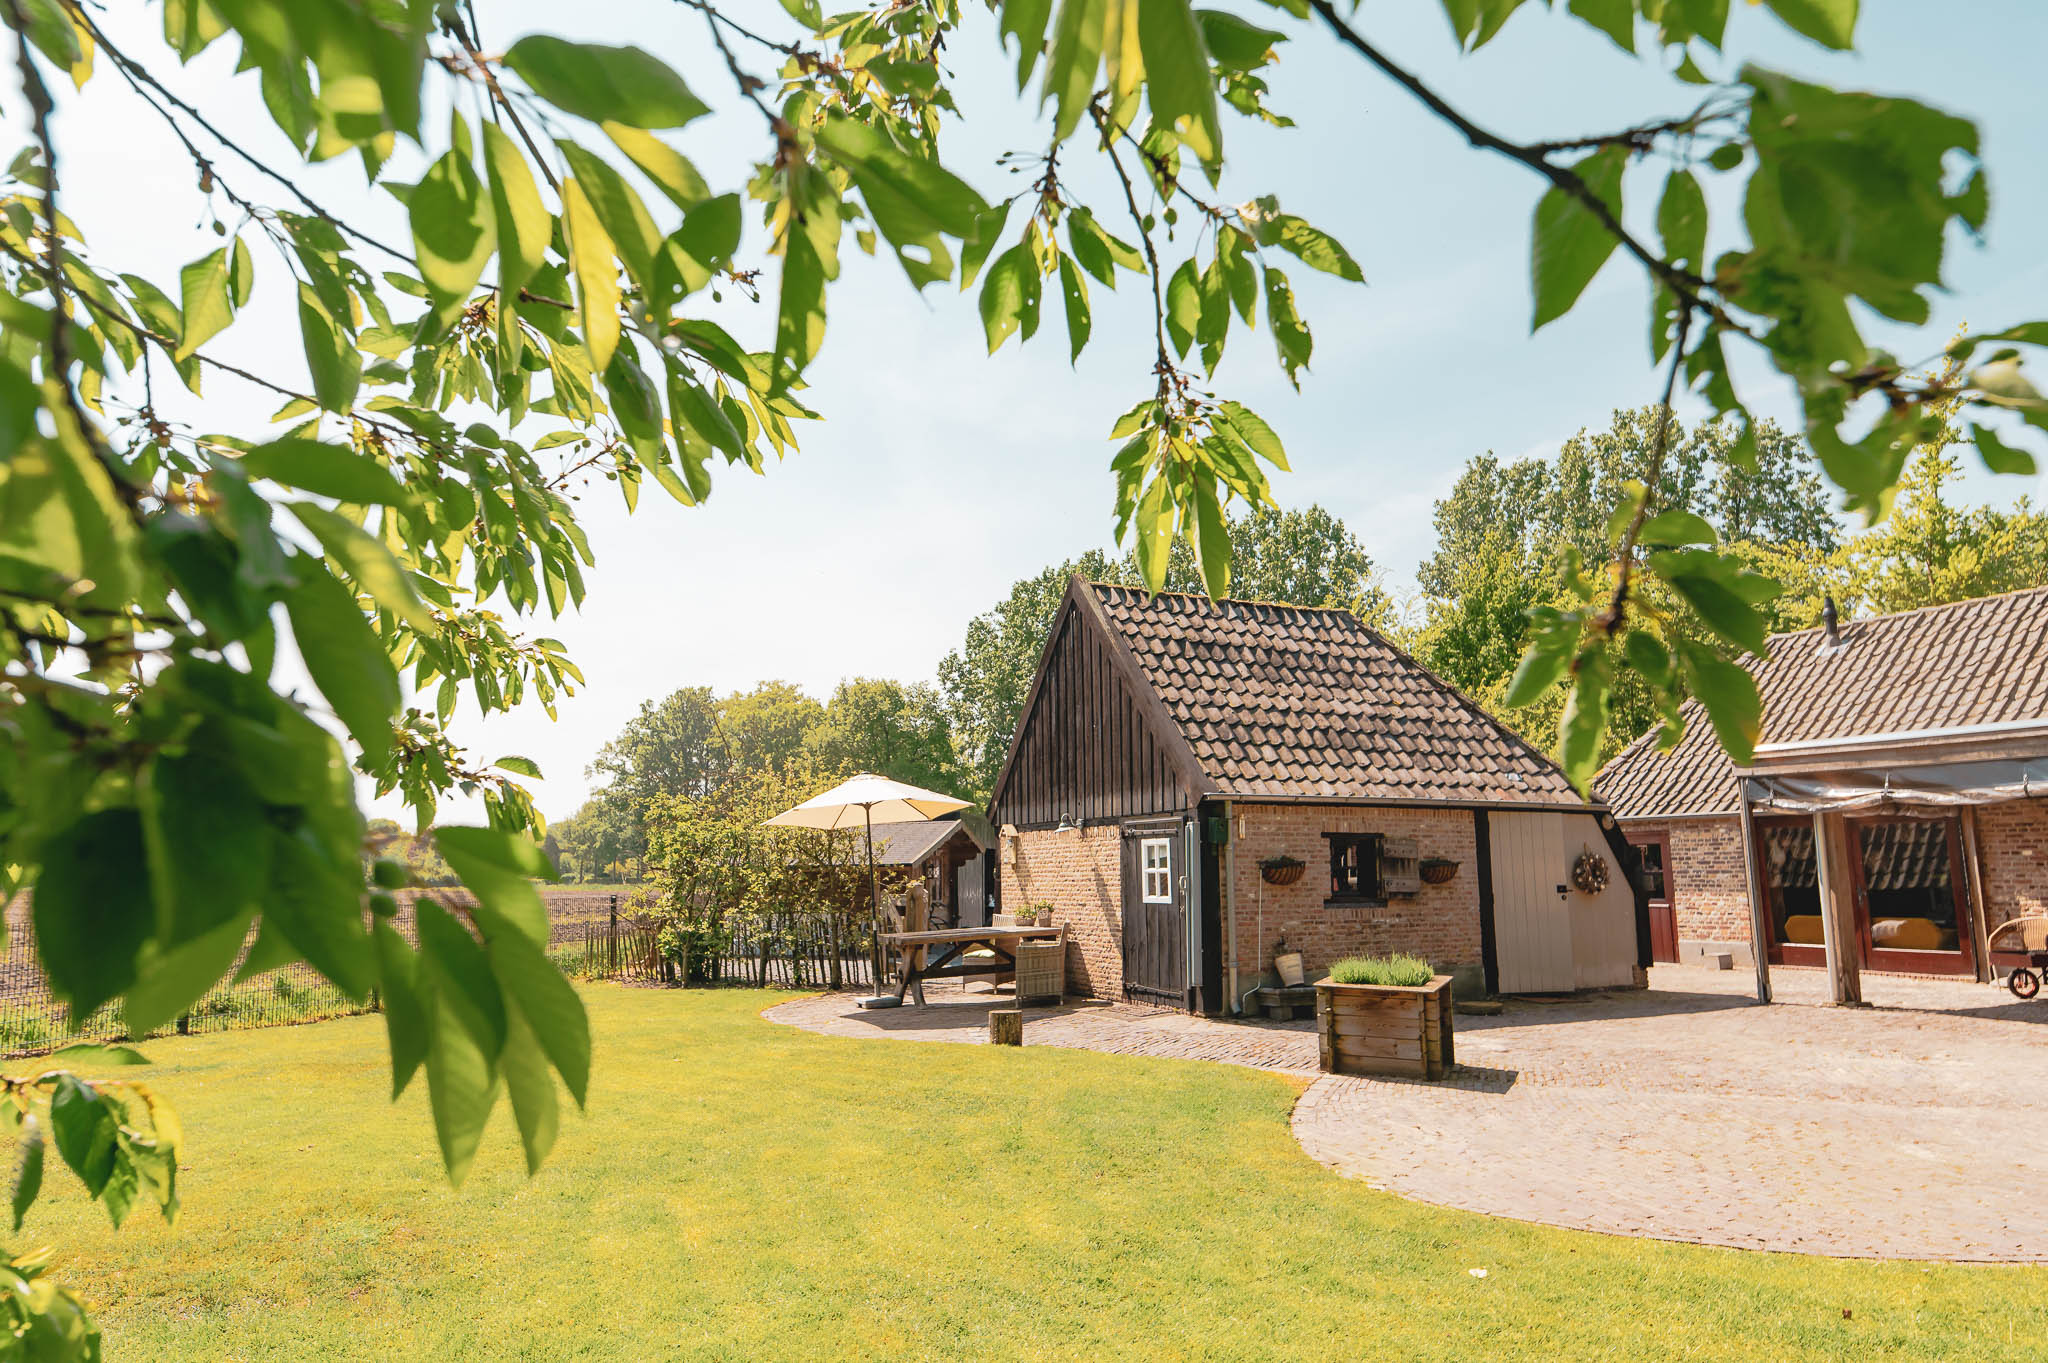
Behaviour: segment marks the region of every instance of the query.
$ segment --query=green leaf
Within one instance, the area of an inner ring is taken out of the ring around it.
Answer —
[[[1533,703],[1551,689],[1564,674],[1571,662],[1576,635],[1574,631],[1560,629],[1534,634],[1512,678],[1503,702],[1508,709],[1518,709]]]
[[[1646,545],[1675,546],[1694,544],[1715,544],[1718,539],[1716,531],[1704,518],[1688,511],[1674,510],[1655,515],[1645,521],[1639,533],[1639,543]]]
[[[492,1060],[461,1021],[457,1009],[444,990],[438,989],[429,994],[430,1039],[426,1060],[432,1115],[446,1170],[452,1184],[460,1186],[472,1163],[494,1100],[496,1081]]]
[[[1669,173],[1658,211],[1658,228],[1667,260],[1696,274],[1704,269],[1708,217],[1708,209],[1699,183],[1689,170],[1678,168]]]
[[[1207,50],[1218,66],[1226,70],[1248,72],[1266,64],[1274,57],[1273,49],[1288,37],[1285,33],[1254,25],[1227,11],[1212,9],[1195,10]]]
[[[532,883],[532,877],[554,878],[554,866],[525,835],[486,827],[444,826],[435,829],[435,844],[450,866],[477,898],[479,919],[489,932],[501,928],[517,932],[544,946],[550,934],[546,909]]]
[[[1051,0],[1002,0],[999,41],[1015,36],[1018,42],[1017,67],[1019,92],[1023,90],[1043,48],[1046,29],[1051,13]]]
[[[639,195],[608,162],[572,142],[561,139],[556,143],[575,181],[615,249],[629,277],[648,293],[653,289],[655,255],[662,238]]]
[[[1669,649],[1660,639],[1642,629],[1633,629],[1626,635],[1623,652],[1626,665],[1641,676],[1655,688],[1666,691],[1674,682],[1672,658]]]
[[[390,755],[391,724],[402,700],[398,679],[389,656],[356,601],[355,594],[318,561],[301,555],[291,561],[298,582],[283,595],[300,655],[324,697],[373,765],[379,765]]]
[[[621,333],[618,309],[621,295],[615,263],[616,249],[580,184],[572,176],[561,183],[562,219],[570,263],[577,287],[580,319],[593,371],[604,372],[617,349]]]
[[[653,134],[614,121],[602,124],[605,132],[642,174],[679,208],[687,212],[712,196],[708,185],[690,161]]]
[[[1743,667],[1718,657],[1709,648],[1681,640],[1678,644],[1681,665],[1690,691],[1702,704],[1725,752],[1739,765],[1748,765],[1753,759],[1755,746],[1761,735],[1762,705],[1754,677]]]
[[[497,221],[493,203],[469,159],[452,149],[433,163],[411,194],[408,212],[419,272],[444,327],[453,322],[466,307],[497,244]]]
[[[987,271],[979,297],[979,311],[991,355],[1013,333],[1017,331],[1028,307],[1034,306],[1040,287],[1037,266],[1026,242],[1021,240],[1000,255]]]
[[[1633,54],[1635,50],[1633,41],[1636,12],[1636,0],[1570,0],[1568,7],[1569,12],[1606,34],[1623,51]]]
[[[39,1195],[44,1171],[46,1141],[41,1120],[33,1111],[24,1113],[17,1143],[17,1166],[12,1187],[11,1201],[14,1232],[22,1231],[26,1214]]]
[[[1355,261],[1334,238],[1296,216],[1281,213],[1261,225],[1260,240],[1265,244],[1277,244],[1312,267],[1352,282],[1364,282],[1362,271]]]
[[[1552,188],[1539,201],[1533,225],[1532,278],[1535,303],[1532,331],[1569,311],[1617,246],[1618,240],[1585,205],[1562,189]],[[1623,148],[1605,148],[1579,161],[1571,168],[1619,222],[1622,208],[1621,185],[1626,154]]]
[[[1138,39],[1143,59],[1149,108],[1156,125],[1175,131],[1183,145],[1206,165],[1220,163],[1222,136],[1216,98],[1216,88],[1202,31],[1187,0],[1138,0]]]
[[[818,144],[854,174],[866,194],[872,185],[887,187],[946,234],[965,240],[974,235],[977,219],[988,211],[988,205],[973,187],[935,161],[897,146],[880,129],[848,119],[831,117],[817,131]]]
[[[38,959],[55,993],[68,1002],[72,1021],[80,1024],[100,1005],[126,991],[137,979],[137,956],[156,927],[142,822],[136,809],[116,807],[87,814],[45,843],[32,903]]]
[[[719,403],[677,362],[668,364],[668,388],[671,422],[680,422],[719,450],[731,463],[744,461],[746,454],[746,438],[733,423]],[[528,774],[539,776],[537,771]]]
[[[1597,769],[1600,746],[1606,732],[1611,681],[1607,657],[1597,644],[1579,652],[1572,685],[1559,725],[1559,762],[1579,791],[1586,792]]]
[[[502,60],[540,96],[560,109],[599,124],[612,122],[639,129],[678,128],[710,111],[665,62],[637,47],[578,43],[544,35],[530,35],[513,44]]]
[[[558,1101],[545,1058],[532,1031],[516,1006],[507,1010],[507,1039],[500,1061],[530,1176],[537,1173],[557,1138],[559,1121]]]
[[[1283,370],[1293,385],[1299,389],[1298,371],[1308,365],[1312,350],[1312,338],[1308,327],[1297,311],[1292,291],[1286,276],[1277,269],[1267,267],[1264,278],[1269,329],[1273,335]]]
[[[1101,64],[1108,8],[1107,0],[1061,0],[1054,26],[1054,40],[1043,82],[1041,105],[1048,100],[1055,102],[1054,142],[1064,142],[1077,128],[1095,88],[1095,76]]]
[[[1072,256],[1060,254],[1060,276],[1066,321],[1070,340],[1070,362],[1075,361],[1087,343],[1091,328],[1091,312],[1086,283]]]
[[[1261,417],[1234,400],[1225,400],[1218,408],[1219,415],[1238,439],[1257,454],[1282,471],[1288,471],[1290,467],[1282,443],[1274,430]]]
[[[299,313],[304,351],[313,382],[314,394],[324,410],[346,413],[352,405],[360,385],[362,366],[361,356],[344,330],[336,321],[315,289],[302,282],[299,287]]]
[[[580,1107],[587,1099],[591,1041],[587,1017],[579,995],[545,954],[544,936],[538,940],[519,933],[495,933],[486,945],[493,973],[509,999],[530,1024],[539,1045],[558,1072]]]
[[[389,470],[374,459],[347,447],[300,437],[290,437],[265,444],[245,453],[240,461],[244,474],[347,503],[404,506],[408,500],[405,490]]]
[[[1659,572],[1661,576],[1715,634],[1759,656],[1764,654],[1767,644],[1767,627],[1762,615],[1727,584],[1710,576]]]
[[[1185,358],[1198,333],[1202,312],[1200,281],[1195,261],[1192,257],[1177,268],[1168,281],[1165,293],[1165,323],[1168,337],[1178,356]]]
[[[50,1105],[51,1131],[59,1152],[93,1197],[98,1198],[107,1186],[117,1161],[119,1118],[108,1099],[94,1086],[68,1074],[60,1077]]]
[[[428,1003],[420,994],[417,955],[391,924],[380,918],[373,922],[371,930],[386,1024],[393,1082],[392,1099],[399,1097],[427,1056],[430,1042]]]
[[[1972,423],[1972,438],[1986,467],[1995,473],[2031,476],[2037,472],[2036,458],[2029,451],[2008,445],[1997,436],[1990,428]]]
[[[825,330],[825,268],[811,237],[805,232],[792,230],[786,234],[777,318],[774,370],[776,388],[785,388],[808,364],[822,344]]]
[[[520,352],[517,309],[520,290],[544,262],[553,227],[553,218],[544,205],[527,162],[514,142],[495,122],[485,122],[482,131],[486,175],[499,254],[499,315],[502,366],[515,366]]]
[[[529,758],[515,755],[507,755],[499,758],[492,765],[497,768],[536,779],[543,779],[541,768]]]
[[[265,912],[265,924],[276,929],[310,964],[352,999],[363,1000],[377,981],[377,967],[362,913],[363,874],[359,862],[337,868],[310,828],[302,826],[292,832],[273,832],[272,877]]]
[[[254,912],[245,911],[166,950],[146,955],[137,983],[123,996],[123,1018],[131,1035],[144,1036],[190,1010],[213,985],[233,970],[247,938]],[[267,878],[270,851],[268,833],[259,825],[252,840],[262,842],[262,866]]]
[[[181,362],[233,321],[233,302],[230,295],[227,248],[221,248],[183,267],[180,277],[184,327],[172,359]]]
[[[389,547],[347,518],[310,502],[289,503],[290,510],[382,610],[386,610],[424,634],[433,635],[439,630],[439,623],[418,594],[411,577]]]
[[[1107,232],[1086,208],[1075,208],[1067,217],[1068,236],[1075,258],[1092,275],[1111,288],[1115,287],[1115,266],[1143,274],[1147,268],[1145,259],[1138,249]]]
[[[260,907],[269,876],[268,813],[257,791],[235,766],[201,744],[182,752],[166,751],[155,756],[137,787],[155,902],[155,936],[163,949],[175,947],[232,920],[251,918]]]
[[[978,276],[983,264],[1000,239],[1011,207],[1010,201],[1003,201],[982,214],[976,221],[973,234],[963,241],[960,266],[960,289],[964,292]]]
[[[1196,477],[1193,481],[1194,503],[1194,544],[1206,591],[1213,598],[1221,599],[1228,595],[1232,552],[1227,523],[1217,499],[1214,484],[1205,477]]]
[[[1136,507],[1135,516],[1137,535],[1136,551],[1142,580],[1148,592],[1157,592],[1163,589],[1173,535],[1172,508],[1170,504],[1168,480],[1163,474],[1155,477]]]
[[[1786,26],[1828,48],[1845,51],[1852,49],[1859,6],[1858,0],[1762,0]]]

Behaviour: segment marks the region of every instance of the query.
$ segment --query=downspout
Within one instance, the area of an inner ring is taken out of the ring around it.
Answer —
[[[1225,919],[1226,948],[1228,955],[1226,997],[1230,998],[1232,1012],[1242,1013],[1238,987],[1238,962],[1235,904],[1235,851],[1237,839],[1236,815],[1231,802],[1223,801],[1222,806],[1225,827],[1224,862],[1220,900]]]

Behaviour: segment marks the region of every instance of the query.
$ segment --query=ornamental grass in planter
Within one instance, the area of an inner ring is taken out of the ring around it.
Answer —
[[[1398,956],[1349,958],[1333,964],[1330,977],[1316,984],[1321,1069],[1333,1073],[1398,1075],[1440,1080],[1454,1067],[1451,976],[1435,974],[1428,963],[1412,956]]]

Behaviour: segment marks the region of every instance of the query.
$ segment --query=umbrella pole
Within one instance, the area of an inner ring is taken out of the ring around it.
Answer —
[[[872,805],[863,805],[871,895],[872,953],[871,963],[876,992],[880,993],[883,987],[882,970],[882,952],[880,940],[879,892],[872,837]]]

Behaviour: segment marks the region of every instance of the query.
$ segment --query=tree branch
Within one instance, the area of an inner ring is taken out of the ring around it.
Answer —
[[[1694,313],[1688,308],[1681,313],[1657,411],[1658,427],[1653,444],[1651,461],[1645,482],[1645,491],[1617,549],[1618,561],[1615,587],[1602,626],[1611,638],[1624,623],[1635,552],[1641,531],[1651,512],[1669,445],[1671,427],[1674,421],[1672,406],[1679,371],[1685,357],[1685,347]]]
[[[1554,187],[1576,200],[1633,256],[1685,305],[1708,313],[1731,330],[1749,333],[1703,293],[1711,286],[1708,280],[1670,264],[1628,232],[1605,203],[1573,169],[1550,163],[1547,152],[1569,149],[1571,144],[1518,145],[1474,124],[1413,75],[1388,58],[1339,16],[1331,0],[1309,0],[1312,7],[1337,38],[1394,81],[1466,138],[1473,147],[1493,152],[1524,165],[1548,180]]]
[[[458,15],[451,13],[442,27],[462,45],[476,71],[480,74],[495,107],[505,114],[549,185],[559,198],[560,186],[547,160],[500,84],[489,62],[480,51],[477,41]]]
[[[84,5],[69,9],[87,27],[97,45],[113,58],[116,68],[135,91],[156,110],[202,168],[211,172],[212,166],[167,112],[142,90],[143,85],[189,119],[245,163],[289,192],[308,212],[368,246],[409,265],[417,265],[413,256],[389,245],[341,220],[305,194],[292,179],[277,171],[232,140],[195,108],[165,87],[156,77],[110,42]],[[223,182],[224,193],[253,214],[253,206],[228,190]]]
[[[1121,185],[1131,219],[1140,236],[1147,260],[1155,313],[1156,369],[1159,380],[1159,401],[1168,399],[1172,376],[1177,371],[1171,357],[1166,336],[1162,272],[1156,251],[1136,199],[1132,180],[1117,153],[1109,121],[1098,102],[1091,102],[1089,112],[1098,129],[1103,147]]]

